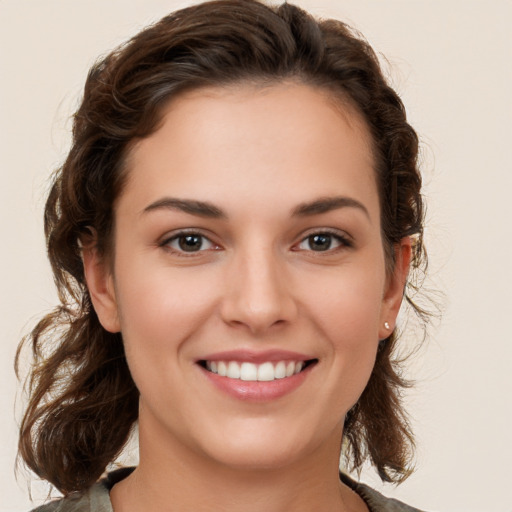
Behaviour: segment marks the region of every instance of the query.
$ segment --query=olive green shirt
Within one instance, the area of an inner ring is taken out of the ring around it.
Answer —
[[[109,474],[103,479],[91,487],[88,491],[83,494],[71,495],[62,499],[52,501],[33,510],[32,512],[113,512],[109,494],[110,489],[118,482],[127,476],[134,468],[123,468]],[[409,506],[397,500],[386,497],[364,484],[356,482],[344,474],[340,474],[341,480],[356,492],[364,501],[371,512],[422,512],[419,510]]]

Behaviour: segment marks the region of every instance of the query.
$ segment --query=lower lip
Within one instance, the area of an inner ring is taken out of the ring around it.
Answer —
[[[214,384],[221,391],[239,400],[261,402],[274,400],[284,396],[294,391],[305,381],[314,365],[315,364],[311,364],[299,373],[292,376],[270,381],[246,381],[219,376],[218,374],[211,372],[200,366],[199,367],[213,385]]]

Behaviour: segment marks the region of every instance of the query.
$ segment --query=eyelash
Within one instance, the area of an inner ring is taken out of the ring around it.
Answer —
[[[314,253],[327,253],[331,254],[345,248],[350,248],[354,245],[351,239],[347,236],[337,231],[328,229],[316,230],[311,232],[301,239],[299,243],[294,245],[292,251],[306,251]],[[219,246],[214,243],[209,237],[195,230],[188,230],[186,231],[181,231],[162,241],[159,245],[168,250],[181,257],[193,257],[198,254],[206,251],[215,250],[219,250]],[[299,247],[304,243],[306,243],[314,237],[323,236],[330,238],[331,246],[333,241],[339,244],[336,248],[329,247],[324,250],[315,251],[312,249],[306,249]],[[178,242],[187,236],[192,237],[197,237],[202,241],[198,251],[188,251],[170,246],[174,242]],[[204,241],[206,241],[212,246],[203,250]]]

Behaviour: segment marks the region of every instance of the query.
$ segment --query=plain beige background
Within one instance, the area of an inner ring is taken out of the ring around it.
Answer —
[[[512,171],[509,153],[512,142],[512,35],[512,2],[473,0],[297,0],[298,4],[322,16],[339,17],[361,30],[377,50],[386,55],[391,79],[406,104],[411,121],[421,136],[428,211],[427,237],[432,276],[429,284],[446,294],[444,316],[440,327],[433,329],[428,344],[412,364],[411,373],[420,382],[407,399],[418,439],[418,470],[401,487],[383,486],[384,492],[431,511],[462,512],[510,511],[512,406],[511,391],[512,228]],[[1,374],[0,512],[29,511],[26,474],[21,472],[15,481],[16,421],[22,399],[11,367],[17,343],[39,315],[56,304],[51,275],[45,257],[42,230],[42,210],[49,172],[61,162],[68,146],[69,118],[77,103],[86,74],[94,59],[166,13],[192,2],[172,0],[0,0],[0,254]],[[45,487],[33,482],[35,501],[39,503]],[[366,471],[362,479],[378,486],[377,477]]]

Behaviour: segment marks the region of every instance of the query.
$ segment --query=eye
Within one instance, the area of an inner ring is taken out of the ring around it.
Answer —
[[[299,243],[298,248],[299,250],[303,250],[319,252],[323,252],[333,250],[345,246],[352,246],[347,239],[341,235],[328,232],[318,232],[310,234]]]
[[[203,235],[202,234],[189,232],[191,233],[179,233],[165,241],[162,245],[180,253],[191,253],[214,249],[217,247],[213,242]]]

